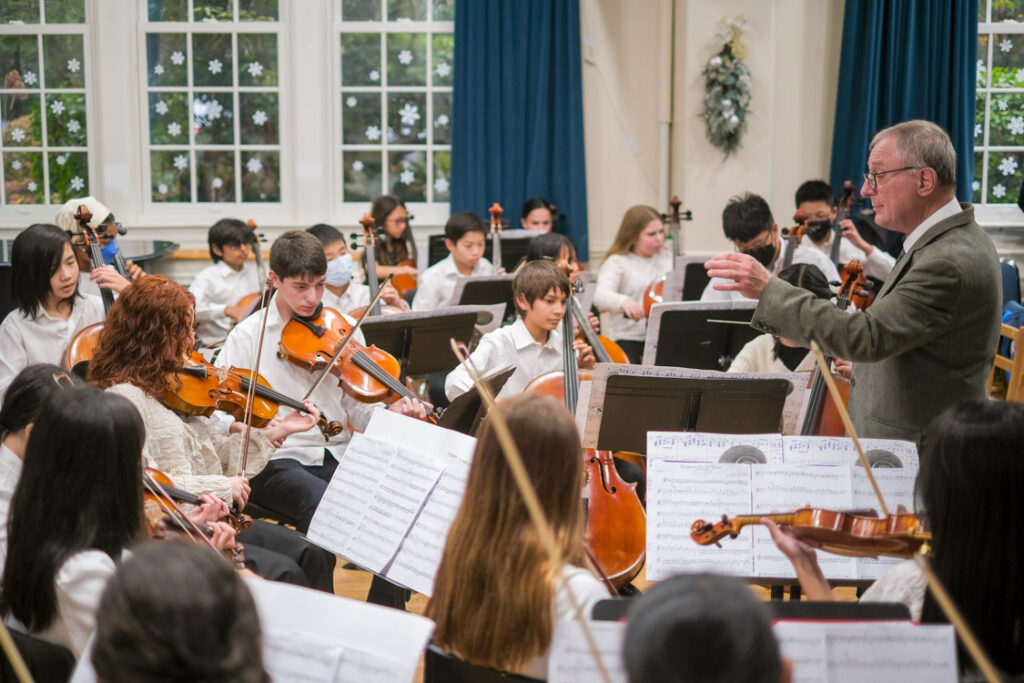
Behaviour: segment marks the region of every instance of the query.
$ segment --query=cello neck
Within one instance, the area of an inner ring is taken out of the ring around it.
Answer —
[[[562,327],[563,381],[565,406],[572,416],[576,414],[579,390],[579,381],[575,356],[573,326],[572,305],[567,301],[566,311],[563,317]]]
[[[577,322],[587,342],[593,350],[597,362],[606,363],[612,363],[611,358],[598,337],[597,333],[593,330],[587,317],[575,295],[570,295],[568,303]]]

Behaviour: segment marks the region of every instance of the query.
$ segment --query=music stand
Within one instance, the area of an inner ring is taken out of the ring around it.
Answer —
[[[752,434],[778,432],[787,395],[793,390],[789,380],[778,378],[754,379],[723,376],[718,378],[671,377],[616,374],[607,376],[601,414],[617,416],[614,420],[602,418],[597,436],[598,450],[627,451],[646,454],[647,431],[692,431],[734,434]]]
[[[452,305],[473,305],[506,303],[504,318],[506,322],[514,321],[516,316],[512,285],[515,275],[507,275],[483,276],[458,276],[453,294]]]
[[[501,240],[502,264],[507,270],[513,269],[525,255],[530,241],[540,233],[534,231],[516,230],[507,230],[502,232]],[[447,257],[449,253],[445,243],[445,236],[441,234],[428,236],[428,266],[432,266]],[[492,243],[489,237],[485,242],[484,258],[493,263]]]
[[[749,325],[758,302],[682,302],[656,304],[652,308],[647,331],[643,360],[644,365],[682,367],[705,370],[726,370],[744,345],[762,333]]]
[[[416,376],[439,372],[448,374],[458,363],[451,350],[450,340],[454,338],[468,345],[473,335],[474,328],[478,321],[479,311],[451,311],[439,314],[435,311],[412,312],[390,316],[376,316],[365,320],[360,328],[368,345],[375,345],[391,354],[399,361],[401,368],[400,382],[404,382],[408,375]]]
[[[467,391],[454,399],[441,415],[436,425],[470,435],[474,435],[487,410],[475,385]],[[506,367],[483,378],[491,392],[492,396],[497,396],[506,382],[515,371],[516,367]]]
[[[907,605],[900,603],[874,602],[779,601],[774,600],[767,603],[775,621],[807,620],[812,621],[910,621],[911,617]],[[591,617],[594,621],[624,621],[633,602],[633,598],[610,598],[599,600],[593,607]]]

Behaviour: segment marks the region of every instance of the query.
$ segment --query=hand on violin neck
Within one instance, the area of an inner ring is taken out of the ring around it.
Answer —
[[[146,274],[143,269],[132,261],[128,260],[125,264],[128,275],[131,281],[133,282],[137,281]]]
[[[316,426],[320,418],[320,411],[308,400],[302,403],[306,408],[305,412],[294,410],[284,418],[275,418],[265,427],[260,430],[275,447],[280,447],[286,438],[292,434],[307,431]]]
[[[199,496],[201,504],[188,513],[189,518],[197,524],[204,523],[216,522],[223,519],[229,515],[230,511],[226,503],[221,499],[209,494],[203,494]]]
[[[89,276],[92,281],[96,283],[98,287],[120,294],[131,282],[120,275],[115,269],[107,265],[92,269]]]
[[[208,526],[211,532],[209,539],[214,548],[220,551],[232,549],[235,545],[236,533],[233,527],[229,524],[222,522],[209,522]]]
[[[233,321],[237,323],[241,321],[245,314],[246,309],[240,306],[233,305],[224,307],[224,314]]]
[[[418,419],[423,419],[426,415],[426,408],[424,404],[407,397],[403,397],[390,405],[387,409],[393,412]]]
[[[713,279],[726,280],[726,282],[717,282],[713,285],[715,290],[722,291],[737,291],[747,298],[759,299],[772,276],[771,272],[750,255],[736,252],[727,252],[716,256],[708,260],[705,265],[708,276]]]

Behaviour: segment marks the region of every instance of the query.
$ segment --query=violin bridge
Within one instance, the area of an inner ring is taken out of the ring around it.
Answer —
[[[219,367],[216,370],[219,384],[220,383],[224,383],[227,379],[229,375],[229,368]]]

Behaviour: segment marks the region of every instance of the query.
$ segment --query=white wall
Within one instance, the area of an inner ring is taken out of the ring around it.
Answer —
[[[695,219],[684,225],[683,248],[690,253],[707,253],[729,248],[720,228],[721,211],[729,197],[745,190],[767,197],[781,226],[791,224],[794,191],[803,180],[828,176],[844,3],[839,1],[798,0],[675,0],[669,194],[678,194]],[[591,262],[599,260],[612,241],[623,211],[635,203],[658,203],[658,84],[667,66],[660,62],[659,0],[581,0],[581,20],[584,43],[584,90]],[[707,142],[699,115],[703,94],[702,66],[720,47],[714,35],[720,18],[743,14],[749,20],[744,39],[749,51],[746,62],[752,73],[752,101],[748,129],[740,150],[728,159]]]

